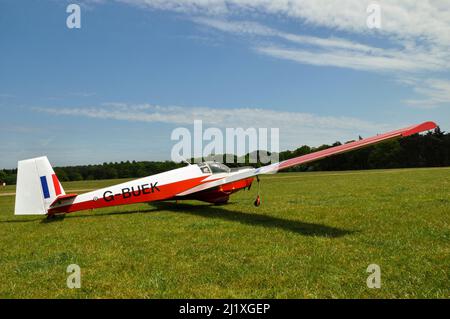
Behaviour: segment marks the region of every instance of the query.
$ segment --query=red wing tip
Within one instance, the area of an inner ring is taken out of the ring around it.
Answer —
[[[402,134],[403,137],[409,136],[415,134],[426,131],[434,129],[438,126],[437,125],[435,122],[429,121],[428,121],[415,126],[409,129]]]

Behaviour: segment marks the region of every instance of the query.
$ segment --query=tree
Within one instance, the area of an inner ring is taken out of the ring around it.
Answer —
[[[333,170],[343,170],[381,168],[441,166],[450,166],[450,134],[442,131],[438,126],[435,130],[424,135],[415,134],[398,140],[390,141],[346,153],[341,154],[312,163],[289,168],[288,171]],[[151,161],[137,162],[123,161],[119,163],[104,163],[100,165],[90,165],[59,167],[54,169],[60,181],[70,181],[100,179],[129,178],[147,176],[185,166],[185,163],[177,163],[170,161]],[[332,146],[325,145],[315,148],[304,145],[292,151],[283,151],[278,154],[280,161],[322,150],[342,144],[336,141]],[[0,179],[9,184],[16,184],[17,169],[2,169],[0,173]],[[236,163],[237,156],[233,155],[234,163],[229,164],[230,168],[246,165],[257,167],[262,165],[258,155],[258,163],[249,163],[249,153],[244,156],[245,163]],[[225,155],[219,155],[225,160]]]
[[[7,175],[5,171],[4,170],[0,170],[0,182],[4,182],[7,178]]]

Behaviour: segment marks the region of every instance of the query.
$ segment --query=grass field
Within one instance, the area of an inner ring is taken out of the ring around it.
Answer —
[[[14,195],[4,195],[15,191],[12,186],[0,190],[0,297],[5,298],[127,298],[223,298],[319,298],[450,298],[450,168],[282,174],[261,177],[262,204],[258,209],[252,205],[257,188],[235,194],[227,206],[214,206],[192,201],[181,204],[139,204],[71,214],[49,222],[39,216],[21,217],[13,215]],[[82,272],[82,288],[69,290],[66,285],[66,267],[71,263],[79,264]],[[369,289],[366,284],[368,265],[373,263],[381,267],[381,289]],[[114,184],[118,180],[64,183],[65,190],[84,190]]]

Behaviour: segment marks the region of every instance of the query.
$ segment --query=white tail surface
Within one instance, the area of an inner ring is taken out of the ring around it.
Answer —
[[[26,160],[18,161],[18,168],[16,188],[15,215],[45,215],[52,202],[60,195],[64,195],[65,193],[46,156]]]

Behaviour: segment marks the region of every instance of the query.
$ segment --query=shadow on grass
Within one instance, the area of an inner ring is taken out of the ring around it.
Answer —
[[[5,223],[26,223],[31,222],[42,221],[42,217],[38,218],[29,219],[22,219],[4,220],[0,221],[0,224]]]
[[[51,223],[64,221],[64,220],[66,216],[65,214],[58,214],[49,218],[45,218],[41,220],[41,223],[45,224],[47,223]]]
[[[327,226],[326,225],[289,220],[271,216],[255,213],[246,213],[225,209],[220,206],[210,205],[200,205],[178,204],[167,202],[157,202],[149,204],[160,209],[178,213],[182,213],[210,218],[236,222],[247,225],[258,226],[269,228],[276,228],[295,233],[307,236],[340,237],[354,233],[354,231]]]
[[[2,223],[25,223],[34,222],[47,223],[63,221],[65,219],[65,215],[63,214],[58,214],[49,219],[45,216],[29,219],[31,218],[23,219],[18,219],[6,220],[0,221],[0,225]]]
[[[31,222],[50,223],[63,221],[66,218],[70,219],[75,218],[94,218],[104,216],[124,215],[155,212],[161,210],[158,208],[151,209],[123,211],[105,212],[101,210],[95,210],[85,211],[90,213],[84,213],[56,214],[51,218],[47,218],[46,215],[36,218],[18,219],[6,220],[0,221],[0,223],[26,223]]]
[[[268,228],[276,228],[295,233],[307,236],[318,236],[336,238],[354,233],[354,231],[318,224],[291,220],[255,213],[247,213],[225,209],[226,206],[206,205],[193,205],[181,203],[163,202],[153,202],[148,204],[154,207],[144,210],[118,211],[101,213],[96,211],[88,214],[68,214],[67,219],[78,218],[94,218],[104,216],[110,216],[136,214],[142,214],[164,210],[176,213],[187,214],[228,221],[237,222],[246,225],[258,226]],[[57,215],[50,219],[39,219],[13,220],[1,221],[0,223],[28,222],[39,221],[42,223],[50,223],[63,221],[66,215]]]

